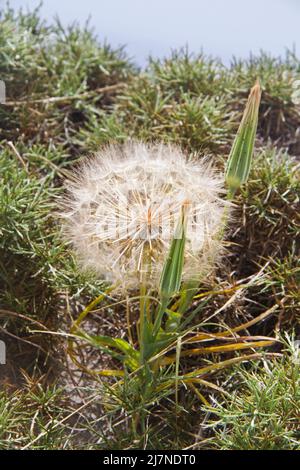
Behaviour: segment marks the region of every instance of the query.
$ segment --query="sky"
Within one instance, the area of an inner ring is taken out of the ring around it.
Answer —
[[[128,53],[138,65],[144,66],[149,55],[162,58],[169,55],[171,50],[188,45],[189,51],[196,53],[202,50],[207,54],[220,58],[225,64],[229,64],[233,56],[247,58],[251,52],[255,54],[262,50],[275,56],[284,55],[287,48],[294,49],[299,57],[300,41],[299,25],[300,21],[300,0],[137,0],[45,0],[41,8],[41,15],[50,21],[57,13],[64,25],[77,21],[83,25],[89,16],[90,22],[101,41],[105,39],[114,46],[125,45]],[[40,4],[39,0],[10,0],[10,6],[15,7],[32,8]],[[4,1],[0,0],[0,4],[4,5]]]

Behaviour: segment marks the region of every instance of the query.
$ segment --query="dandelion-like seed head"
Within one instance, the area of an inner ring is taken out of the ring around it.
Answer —
[[[210,272],[220,254],[222,246],[220,235],[224,218],[224,209],[227,204],[221,197],[223,190],[223,177],[211,168],[207,161],[187,158],[178,147],[164,144],[146,144],[139,142],[133,142],[118,146],[108,146],[92,157],[83,160],[66,183],[66,194],[62,215],[65,235],[71,242],[81,264],[84,269],[91,269],[103,278],[127,288],[137,288],[144,272],[149,283],[154,287],[161,272],[171,241],[174,236],[182,206],[188,207],[188,221],[186,235],[184,277],[190,279],[195,277],[200,280]]]

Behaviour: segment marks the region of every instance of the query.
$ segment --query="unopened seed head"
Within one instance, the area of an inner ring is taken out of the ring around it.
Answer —
[[[220,237],[224,220],[224,210],[227,203],[222,199],[223,189],[223,176],[214,171],[206,160],[187,158],[178,147],[164,144],[146,144],[139,142],[132,142],[119,146],[108,146],[90,158],[83,159],[74,172],[72,178],[66,181],[66,196],[63,203],[64,209],[62,214],[65,237],[71,242],[83,269],[93,269],[98,275],[127,289],[138,287],[143,272],[151,287],[155,287],[175,231],[182,206],[188,206],[187,239],[186,243],[184,277],[188,279],[194,277],[200,280],[211,271],[222,249]]]

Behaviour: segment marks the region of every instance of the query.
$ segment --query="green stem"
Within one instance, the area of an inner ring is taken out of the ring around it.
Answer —
[[[157,336],[158,333],[162,322],[163,316],[168,305],[170,299],[167,297],[163,296],[154,322],[153,333],[153,337]]]
[[[139,328],[139,332],[140,354],[140,361],[141,365],[144,364],[145,358],[145,333],[145,321],[147,320],[146,313],[147,308],[146,307],[146,285],[145,280],[143,275],[142,274],[140,289],[140,309]]]

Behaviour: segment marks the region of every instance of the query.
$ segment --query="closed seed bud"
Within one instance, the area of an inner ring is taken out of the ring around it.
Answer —
[[[258,113],[261,96],[261,88],[258,79],[250,92],[244,113],[228,159],[226,170],[225,178],[229,191],[229,195],[233,196],[235,192],[241,185],[247,181],[249,175],[253,153],[258,120]]]

